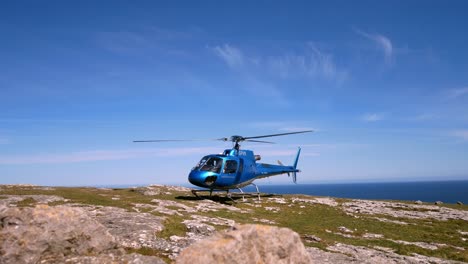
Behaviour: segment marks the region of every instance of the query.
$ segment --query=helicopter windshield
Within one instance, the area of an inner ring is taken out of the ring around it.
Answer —
[[[219,173],[223,162],[223,159],[216,157],[205,157],[201,159],[201,160],[198,164],[194,169],[200,169],[200,171],[209,171],[217,173]]]

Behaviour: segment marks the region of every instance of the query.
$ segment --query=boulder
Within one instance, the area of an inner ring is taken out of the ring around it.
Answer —
[[[0,263],[35,263],[41,260],[48,259],[57,259],[68,255],[95,254],[108,250],[116,249],[117,244],[114,239],[103,226],[87,216],[81,209],[64,206],[50,207],[46,205],[39,205],[34,208],[9,208],[5,210],[0,210],[1,227],[0,234],[0,249],[2,253],[0,259]]]
[[[142,256],[138,254],[126,255],[123,249],[118,244],[116,240],[105,227],[90,217],[83,209],[66,206],[58,206],[52,207],[45,205],[39,205],[35,207],[16,208],[0,205],[0,263],[19,263],[106,263],[164,263],[160,258]]]
[[[302,243],[298,234],[289,229],[263,225],[240,225],[234,227],[231,231],[217,233],[213,236],[198,242],[183,250],[176,260],[176,263],[188,263],[192,264],[201,263],[310,263],[311,261],[309,254]]]

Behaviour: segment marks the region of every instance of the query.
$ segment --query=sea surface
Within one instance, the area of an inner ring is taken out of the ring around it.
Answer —
[[[468,180],[464,181],[442,181],[420,182],[403,182],[381,183],[357,183],[335,184],[286,184],[282,185],[258,184],[260,192],[272,194],[301,194],[317,196],[327,196],[343,198],[368,199],[389,200],[401,200],[431,202],[440,201],[453,204],[459,201],[464,204],[468,204]],[[119,185],[97,186],[95,187],[126,188],[136,186],[145,186],[140,184],[138,185]],[[255,188],[251,186],[243,188],[243,192],[254,192]],[[196,188],[195,186],[184,184],[185,187]]]
[[[259,185],[260,192],[264,193],[285,194],[302,194],[320,196],[327,196],[345,198],[391,200],[402,200],[430,202],[441,201],[445,203],[456,203],[459,201],[464,204],[468,204],[468,181],[441,181],[439,182],[403,182],[381,183],[359,183],[337,184],[298,184],[276,185]],[[251,192],[256,190],[255,188],[248,186],[242,190]]]

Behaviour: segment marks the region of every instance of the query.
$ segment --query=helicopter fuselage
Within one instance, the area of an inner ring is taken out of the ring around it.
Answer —
[[[253,151],[240,149],[227,149],[221,154],[214,154],[205,156],[201,160],[191,171],[188,177],[189,182],[197,186],[214,190],[225,190],[241,188],[250,184],[255,180],[276,175],[287,173],[293,173],[295,181],[295,173],[299,171],[296,167],[300,151],[299,149],[294,166],[288,166],[258,163],[255,161],[260,160],[260,156],[254,155]]]

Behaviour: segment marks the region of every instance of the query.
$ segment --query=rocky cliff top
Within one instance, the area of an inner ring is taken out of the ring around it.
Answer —
[[[145,187],[122,189],[43,187],[30,185],[0,185],[0,263],[163,263],[167,262],[188,263],[203,263],[222,262],[243,263],[441,263],[468,262],[468,207],[461,205],[430,204],[389,201],[356,200],[298,195],[262,195],[260,201],[256,197],[246,197],[245,201],[240,197],[227,198],[224,194],[207,199],[195,198],[188,188],[172,186],[152,185]]]

